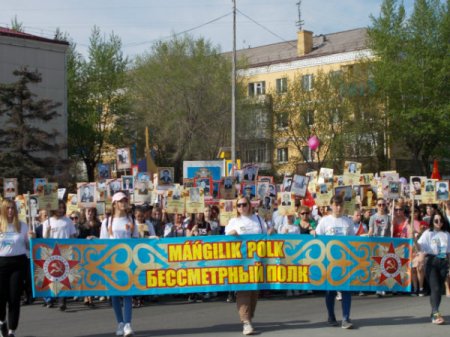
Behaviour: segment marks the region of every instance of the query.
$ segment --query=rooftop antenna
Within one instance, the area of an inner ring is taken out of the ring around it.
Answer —
[[[301,19],[301,8],[302,0],[299,0],[296,4],[298,8],[298,21],[296,23],[297,26],[299,31],[303,30],[304,20]]]

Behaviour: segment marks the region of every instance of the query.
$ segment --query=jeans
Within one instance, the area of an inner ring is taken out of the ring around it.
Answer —
[[[113,296],[111,297],[113,309],[118,323],[131,323],[132,315],[132,296],[122,296],[124,297],[117,296]],[[123,299],[123,312],[122,309],[122,303],[121,299]]]
[[[441,301],[441,295],[443,291],[445,281],[447,276],[448,270],[448,260],[446,259],[438,258],[432,255],[427,255],[425,265],[425,276],[430,288],[430,302],[431,306],[432,314],[439,312],[439,308]]]
[[[326,291],[325,298],[326,305],[328,313],[328,319],[331,320],[336,320],[335,314],[334,311],[335,299],[337,292],[335,291]],[[351,292],[349,291],[342,291],[342,304],[343,320],[346,321],[350,320],[351,300]]]

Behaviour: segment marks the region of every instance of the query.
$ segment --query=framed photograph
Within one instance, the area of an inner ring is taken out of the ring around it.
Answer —
[[[185,199],[183,191],[183,187],[179,184],[176,184],[168,190],[167,191],[167,197],[166,212],[172,214],[183,214],[185,211]]]
[[[422,198],[421,191],[422,181],[426,180],[426,177],[418,176],[411,176],[410,179],[410,196],[412,200],[413,196],[411,193],[412,192],[414,191],[415,192],[414,199],[417,200],[421,200]]]
[[[97,202],[96,205],[97,214],[100,215],[105,215],[106,213],[106,207],[105,202]]]
[[[225,160],[211,160],[207,161],[183,161],[183,177],[192,179],[202,177],[210,177],[213,181],[217,181],[221,179],[221,177],[226,175],[225,166]]]
[[[391,199],[397,199],[400,197],[401,191],[401,183],[398,181],[390,181],[388,185],[388,198]]]
[[[277,196],[278,209],[280,214],[283,215],[294,215],[295,213],[295,196],[290,192],[279,192]]]
[[[120,148],[116,150],[117,171],[131,169],[131,161],[130,148]]]
[[[294,175],[291,187],[291,191],[295,196],[304,198],[306,194],[309,181],[309,177],[300,175]]]
[[[317,206],[325,206],[325,207],[330,205],[330,201],[332,197],[333,193],[333,191],[331,183],[323,183],[321,184],[316,184],[316,192],[315,190],[316,197],[315,202]]]
[[[17,194],[17,179],[15,178],[4,178],[3,181],[3,185],[4,197],[7,198],[14,198]]]
[[[276,198],[277,194],[277,189],[275,184],[269,184],[269,190],[268,195],[273,198]]]
[[[311,194],[315,194],[316,192],[316,187],[318,175],[318,171],[310,171],[312,172],[307,172],[305,175],[309,178],[308,189],[308,190]]]
[[[389,195],[389,183],[395,181],[399,181],[399,174],[395,171],[382,171],[384,172],[380,172],[381,182],[382,193],[385,198],[389,198],[388,193]]]
[[[56,183],[48,183],[43,186],[43,190],[39,193],[37,193],[39,206],[48,210],[57,210],[58,208],[58,184]]]
[[[368,185],[360,185],[360,193],[361,205],[362,207],[375,208],[376,206],[377,199],[377,195],[373,188],[370,184],[366,184]]]
[[[349,161],[345,161],[344,166],[343,174],[344,178],[344,184],[347,185],[359,185],[359,182],[361,174],[361,170],[362,164],[358,162]]]
[[[236,201],[235,199],[231,200],[227,200],[221,199],[219,202],[219,207],[220,211],[219,216],[220,225],[222,226],[226,226],[231,218],[235,217],[236,215]]]
[[[293,178],[291,177],[293,176],[284,176],[282,186],[282,191],[285,192],[290,192]]]
[[[79,204],[80,207],[86,208],[95,207],[96,201],[96,193],[97,195],[96,187],[97,187],[95,182],[93,183],[77,183],[77,192]]]
[[[43,186],[47,184],[48,182],[47,178],[34,178],[33,181],[33,187],[34,193],[43,192]]]
[[[99,180],[110,179],[111,177],[111,165],[109,164],[100,163],[97,165],[98,179]]]
[[[333,174],[334,170],[330,168],[320,168],[317,184],[325,184],[333,182]]]
[[[107,187],[106,180],[101,180],[97,182],[97,202],[103,202],[106,200],[107,194]]]
[[[174,168],[172,167],[159,167],[158,170],[158,185],[163,186],[170,186],[174,184]]]
[[[186,196],[186,212],[189,213],[199,213],[204,211],[204,207],[205,207],[203,190],[199,187],[194,187],[187,189],[185,194]]]
[[[122,183],[122,190],[128,191],[129,194],[133,194],[134,192],[134,176],[130,175],[125,175],[121,177]]]
[[[257,184],[257,188],[256,197],[260,200],[264,200],[265,197],[268,196],[269,192],[269,185],[270,185],[269,181],[259,181]]]
[[[117,192],[121,190],[122,182],[121,178],[118,178],[114,179],[109,179],[106,181],[107,187],[107,194],[108,200],[111,200],[113,195]]]
[[[258,174],[258,166],[256,165],[246,165],[243,169],[243,177],[244,181],[249,182],[256,182],[256,178]]]
[[[247,182],[245,183],[243,183],[241,188],[242,190],[242,196],[245,197],[249,198],[250,200],[256,197],[256,185],[255,183]]]
[[[203,190],[205,198],[212,197],[213,185],[213,183],[212,178],[208,177],[201,177],[199,178],[194,178],[194,185],[195,187],[199,187]]]
[[[440,181],[436,182],[436,199],[438,202],[441,201],[445,201],[449,200],[449,181]]]
[[[234,179],[235,177],[236,184],[241,184],[244,180],[244,171],[242,170],[235,170],[233,173]]]

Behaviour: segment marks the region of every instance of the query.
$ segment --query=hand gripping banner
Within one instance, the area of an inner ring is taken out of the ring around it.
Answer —
[[[144,295],[270,289],[374,291],[379,290],[400,291],[411,291],[411,266],[412,240],[387,238],[296,235],[244,235],[240,236],[215,236],[151,239],[97,239],[93,240],[79,239],[32,239],[32,267],[34,296],[105,296]]]

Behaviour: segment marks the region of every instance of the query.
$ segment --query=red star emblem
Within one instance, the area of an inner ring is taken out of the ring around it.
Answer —
[[[391,243],[387,254],[381,257],[372,257],[380,266],[381,270],[381,274],[379,282],[381,285],[387,278],[392,278],[396,280],[398,284],[402,285],[400,270],[409,260],[404,258],[399,257],[396,253],[392,243]]]
[[[60,250],[57,243],[54,248],[51,256],[45,260],[34,260],[35,264],[44,270],[45,277],[42,283],[42,288],[46,287],[53,282],[57,282],[62,284],[68,288],[71,289],[70,281],[68,276],[71,269],[79,263],[79,261],[71,260],[67,260],[61,255]]]

